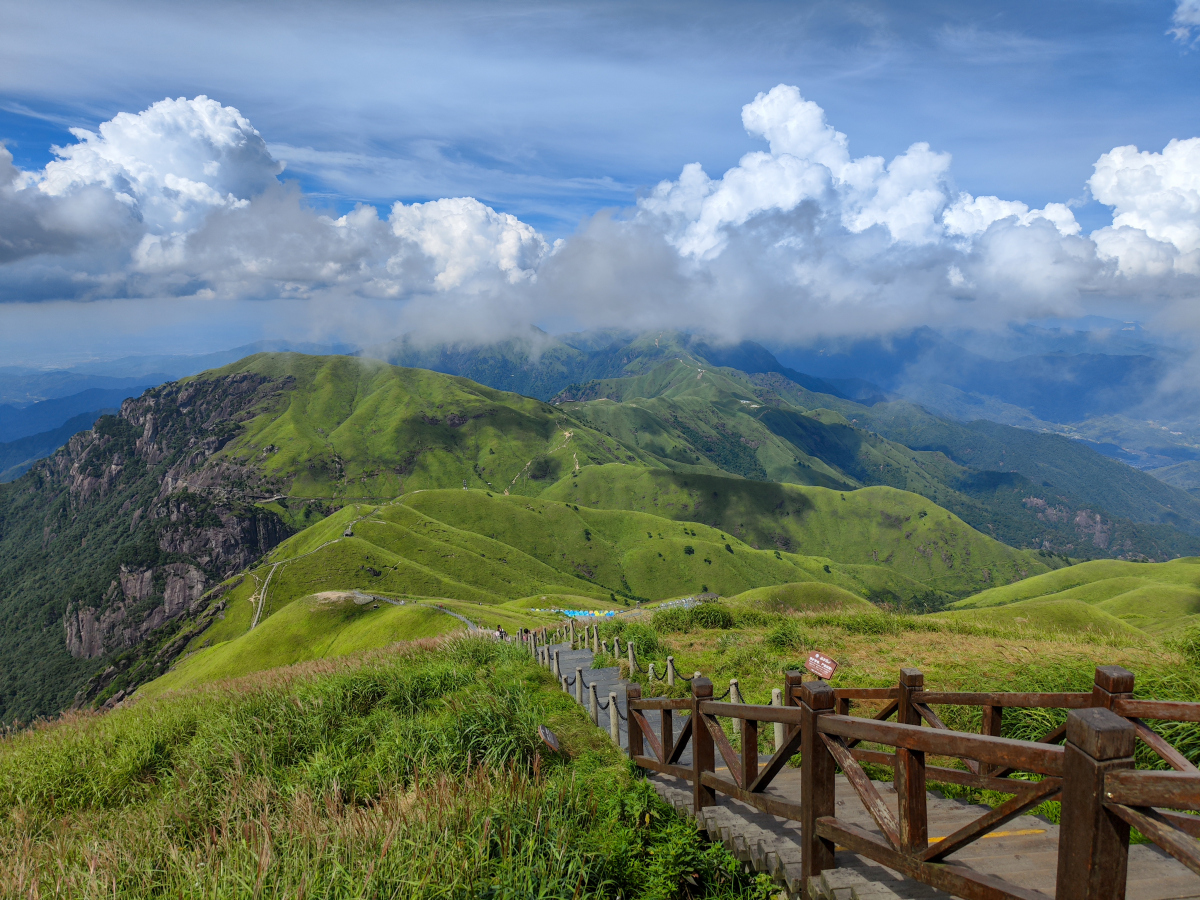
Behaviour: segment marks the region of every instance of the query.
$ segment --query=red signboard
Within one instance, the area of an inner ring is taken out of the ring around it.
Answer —
[[[805,664],[805,668],[811,673],[821,679],[826,680],[832,677],[838,666],[836,661],[819,651],[814,650],[809,655]]]

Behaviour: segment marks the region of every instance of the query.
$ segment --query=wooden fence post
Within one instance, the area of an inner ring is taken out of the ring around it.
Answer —
[[[651,662],[648,666],[648,682],[652,684],[657,678],[655,663]]]
[[[1135,728],[1132,724],[1104,707],[1070,711],[1067,721],[1057,877],[1056,900],[1121,900],[1125,898],[1130,825],[1106,808],[1103,791],[1105,774],[1113,770],[1134,767]]]
[[[594,624],[592,627],[592,647],[593,653],[598,653],[600,650],[600,641],[599,637],[598,624]]]
[[[1093,706],[1111,709],[1115,701],[1119,699],[1132,699],[1135,679],[1134,674],[1120,666],[1110,665],[1096,667],[1094,676],[1093,695]]]
[[[784,723],[776,722],[774,725],[774,748],[777,753],[782,748],[786,739]],[[776,688],[772,690],[772,698],[771,705],[775,707],[783,707],[783,693],[780,689]]]
[[[674,657],[669,655],[667,658],[667,682],[669,686],[674,687],[676,680],[676,671]]]
[[[627,652],[629,668],[629,678],[633,679],[637,671],[637,662],[635,648],[635,642],[631,640],[627,642]]]
[[[925,752],[896,748],[895,787],[898,796],[900,849],[905,852],[917,854],[924,852],[928,846],[928,827],[925,779]],[[920,694],[923,690],[923,674],[917,669],[905,668],[900,671],[898,699],[898,721],[902,724],[919,726],[923,719],[913,703],[920,702]]]
[[[583,678],[582,676],[583,668],[578,666],[575,670],[575,694],[577,703],[582,706],[583,704]]]
[[[556,648],[553,652],[553,672],[556,678],[561,678],[562,674],[560,666],[560,650]]]
[[[598,726],[599,722],[599,707],[598,694],[596,686],[596,682],[593,681],[588,687],[589,691],[589,714],[593,724]]]
[[[746,718],[740,720],[741,755],[740,759],[742,771],[742,785],[747,788],[753,784],[759,773],[758,758],[758,721]]]
[[[620,747],[619,718],[619,712],[617,695],[614,691],[609,693],[609,723],[610,737],[619,750]]]
[[[1002,736],[1003,706],[983,706],[981,734],[996,737]],[[988,775],[1001,767],[980,763],[981,774]]]
[[[702,773],[715,771],[714,745],[712,736],[704,724],[700,711],[700,704],[711,699],[713,695],[713,684],[708,678],[698,676],[692,680],[692,727],[693,789],[693,813],[699,818],[702,809],[716,804],[716,794],[715,789],[702,783]]]
[[[640,726],[633,712],[633,701],[641,699],[641,686],[635,683],[631,683],[626,686],[627,706],[627,732],[628,754],[631,760],[638,756],[644,755],[643,744],[643,737]]]
[[[570,637],[571,649],[576,649],[576,632],[574,619],[572,618],[569,623]]]
[[[835,701],[834,691],[827,683],[818,680],[802,684],[800,691],[801,725],[802,733],[801,748],[803,764],[801,770],[801,868],[802,890],[807,891],[811,877],[819,877],[823,870],[835,868],[834,842],[817,835],[816,822],[821,817],[835,815],[835,763],[832,755],[820,735],[818,727],[819,716],[833,711]]]
[[[621,654],[620,640],[619,636],[614,636],[613,641],[613,656],[618,658]]]
[[[738,679],[734,678],[730,680],[729,699],[729,703],[737,703],[739,704],[743,702],[740,692],[740,689]]]
[[[799,693],[802,682],[802,673],[796,670],[790,670],[785,673],[783,693],[783,706],[799,706]],[[786,726],[786,735],[790,737],[799,726]]]

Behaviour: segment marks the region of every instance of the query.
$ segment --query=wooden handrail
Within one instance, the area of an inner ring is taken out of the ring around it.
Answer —
[[[1192,773],[1125,769],[1109,773],[1104,777],[1103,794],[1105,802],[1137,807],[1162,807],[1200,811],[1200,774]]]
[[[1124,895],[1129,825],[1136,827],[1168,853],[1200,875],[1200,819],[1173,810],[1200,811],[1200,770],[1141,719],[1200,722],[1200,703],[1132,699],[1133,675],[1117,666],[1098,666],[1092,692],[950,692],[925,690],[921,672],[904,669],[897,688],[835,689],[819,680],[805,682],[796,671],[786,673],[782,706],[712,701],[712,682],[698,676],[690,698],[641,698],[637,685],[629,696],[630,756],[636,765],[691,781],[696,813],[725,793],[767,813],[800,821],[802,874],[806,880],[833,866],[835,843],[905,874],[969,900],[1049,900],[1043,895],[949,862],[945,858],[1037,805],[1061,797],[1062,807],[1056,894],[1061,900],[1113,900]],[[926,778],[1011,794],[1011,798],[936,843],[929,843],[925,796]],[[1065,709],[1068,720],[1035,742],[1000,736],[1004,708]],[[842,770],[885,837],[880,838],[837,817],[832,795],[835,766]],[[952,731],[931,706],[974,706],[983,708],[982,734]],[[764,791],[799,749],[803,756],[800,802]],[[886,805],[859,763],[887,766],[894,770],[898,815]],[[1139,740],[1178,771],[1134,771],[1133,748]],[[779,723],[775,755],[762,766],[758,758],[758,729],[761,722]],[[848,715],[853,700],[886,703],[872,718]],[[651,735],[643,710],[661,711],[662,740]],[[733,719],[740,730],[740,755],[717,718]],[[967,771],[925,764],[927,755],[961,760]],[[672,711],[690,710],[677,740],[673,740]],[[688,742],[694,751],[690,768],[676,763]],[[1034,781],[1004,777],[1015,770],[1044,776]],[[892,748],[893,752],[855,747],[861,742]],[[728,775],[715,769],[717,754],[728,768]],[[641,753],[644,738],[657,758]]]
[[[969,758],[992,764],[1012,767],[1039,774],[1058,776],[1062,774],[1063,747],[1006,738],[942,731],[924,727],[830,714],[820,717],[820,730],[828,734],[941,756]]]
[[[950,692],[922,691],[920,701],[925,704],[971,706],[989,706],[1007,708],[1051,708],[1074,709],[1088,708],[1094,705],[1093,692],[1029,693],[1001,692],[990,693],[980,692]]]
[[[1180,722],[1200,722],[1200,702],[1142,700],[1121,698],[1115,701],[1112,708],[1116,714],[1129,718],[1165,720]]]

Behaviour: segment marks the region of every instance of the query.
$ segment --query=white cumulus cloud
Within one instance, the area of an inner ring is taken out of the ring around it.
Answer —
[[[1134,146],[1117,147],[1097,160],[1089,185],[1094,198],[1114,209],[1113,225],[1093,234],[1102,255],[1116,259],[1122,272],[1132,273],[1159,272],[1163,270],[1163,260],[1170,256],[1173,267],[1183,272],[1200,273],[1200,138],[1170,141],[1161,153],[1139,150]]]
[[[744,129],[764,144],[716,178],[695,162],[653,188],[630,211],[598,214],[553,248],[531,225],[468,196],[395,204],[383,210],[364,204],[340,216],[314,209],[246,116],[207,97],[166,99],[137,114],[121,114],[61,148],[41,171],[20,171],[0,145],[0,297],[13,299],[117,297],[303,298],[345,310],[355,298],[375,304],[395,300],[397,323],[450,337],[468,330],[494,337],[552,317],[586,326],[671,327],[748,337],[798,341],[819,334],[883,333],[920,324],[977,326],[1039,316],[1081,314],[1098,301],[1168,306],[1194,302],[1200,271],[1200,138],[1173,141],[1159,153],[1121,146],[1101,156],[1087,185],[1097,200],[1113,208],[1113,223],[1086,236],[1067,205],[972,195],[955,187],[950,155],[919,141],[893,158],[851,155],[850,141],[794,86],[780,85],[755,97],[741,109]]]

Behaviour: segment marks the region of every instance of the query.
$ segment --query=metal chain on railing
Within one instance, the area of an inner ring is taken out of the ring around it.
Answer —
[[[563,679],[566,683],[568,687],[574,686],[576,680],[574,676],[563,676]]]
[[[620,708],[618,704],[617,710],[618,716],[620,720],[624,721],[628,721],[628,716],[620,711]]]
[[[712,698],[713,701],[720,701],[728,697],[731,692],[732,687],[725,692],[721,695]]]
[[[609,702],[605,701],[601,702],[602,701],[597,700],[597,704],[599,709],[603,710],[607,710],[609,707]],[[619,713],[619,707],[618,710]]]

